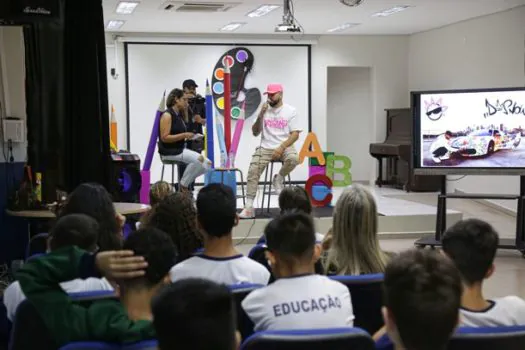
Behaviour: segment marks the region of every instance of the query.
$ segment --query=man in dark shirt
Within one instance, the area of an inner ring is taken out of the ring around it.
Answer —
[[[187,131],[196,134],[203,134],[203,125],[205,125],[206,118],[205,113],[205,99],[200,95],[198,95],[196,90],[198,86],[193,79],[188,79],[183,82],[182,87],[185,94],[188,99],[188,109],[187,113],[188,120],[187,127]],[[204,149],[204,139],[199,140],[188,141],[186,146],[190,149],[199,153]],[[186,167],[185,165],[181,165],[179,170],[182,174]],[[194,183],[193,182],[189,187],[192,191],[194,187]]]

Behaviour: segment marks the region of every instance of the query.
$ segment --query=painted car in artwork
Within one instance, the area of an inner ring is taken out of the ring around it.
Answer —
[[[472,132],[465,136],[458,137],[451,142],[451,147],[457,149],[459,154],[466,157],[475,157],[489,155],[499,150],[508,149],[513,149],[517,148],[521,141],[521,132],[509,133],[496,129],[480,129]]]

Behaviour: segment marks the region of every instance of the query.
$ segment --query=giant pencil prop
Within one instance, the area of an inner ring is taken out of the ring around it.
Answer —
[[[218,168],[223,168],[226,166],[227,158],[226,146],[225,143],[224,130],[219,118],[216,118],[216,124],[215,126],[217,130],[217,135],[219,144],[220,152],[220,167]]]
[[[142,171],[141,172],[142,183],[140,193],[140,199],[141,203],[145,204],[149,204],[150,177],[150,170],[152,161],[156,146],[156,144],[159,134],[159,126],[161,117],[164,110],[165,102],[165,91],[159,105],[158,109],[156,113],[148,147],[145,157]]]
[[[229,60],[225,60],[224,75],[224,121],[226,153],[227,155],[230,153],[231,143],[231,77],[229,64]]]
[[[214,123],[213,112],[214,112],[212,95],[208,79],[206,82],[206,147],[207,157],[212,163],[211,167],[214,168]]]
[[[230,166],[234,167],[236,155],[240,141],[245,119],[245,102],[243,102],[240,115],[236,122],[236,125],[229,154],[227,165],[228,169]]]

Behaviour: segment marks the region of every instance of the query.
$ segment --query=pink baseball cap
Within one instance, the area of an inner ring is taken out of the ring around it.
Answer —
[[[268,85],[265,93],[263,94],[273,94],[284,91],[283,90],[283,86],[280,84],[279,84],[273,83],[275,84],[270,84]]]

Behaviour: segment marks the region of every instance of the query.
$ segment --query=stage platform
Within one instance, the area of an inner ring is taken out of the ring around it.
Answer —
[[[411,194],[403,191],[389,188],[370,187],[374,194],[377,203],[379,216],[379,233],[381,238],[410,238],[417,239],[435,233],[437,196],[436,192],[436,205],[427,205],[410,200]],[[239,224],[234,230],[235,244],[254,244],[259,238],[269,220],[279,214],[277,196],[271,196],[269,214],[265,209],[256,209],[256,218],[241,220]],[[321,233],[326,233],[332,225],[332,216],[333,208],[317,208],[314,213],[317,230]],[[462,219],[463,213],[453,210],[447,210],[447,227]],[[337,188],[333,190],[334,198],[331,204],[335,204],[343,189]],[[259,194],[255,201],[257,208],[261,207],[261,199]],[[242,208],[243,204],[241,199],[238,199],[238,208]]]

